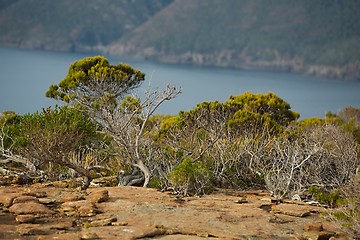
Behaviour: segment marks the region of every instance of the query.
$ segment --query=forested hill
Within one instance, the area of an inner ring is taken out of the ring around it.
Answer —
[[[60,1],[38,0],[0,0],[0,45],[6,46],[74,51],[100,50],[112,54],[124,54],[171,63],[197,64],[207,66],[231,67],[247,69],[262,69],[299,72],[342,79],[360,79],[360,0],[301,0],[297,1],[281,0],[122,0],[115,1],[107,0],[64,0]]]
[[[169,4],[171,0],[90,0],[0,0],[0,45],[8,47],[34,48],[39,49],[67,51],[92,51],[95,49],[101,48],[120,38],[148,20],[160,10]]]
[[[167,62],[197,63],[201,65],[278,70],[305,72],[315,74],[347,79],[360,79],[360,0],[339,1],[335,0],[301,0],[297,1],[277,0],[175,0],[172,4],[131,33],[125,36],[110,48],[110,52],[130,53]]]

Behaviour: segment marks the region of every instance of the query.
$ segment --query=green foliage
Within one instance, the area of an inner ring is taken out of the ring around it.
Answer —
[[[133,113],[140,113],[141,111],[141,103],[139,98],[137,98],[130,96],[126,96],[126,97],[121,103],[121,109],[123,109],[125,111]]]
[[[281,127],[280,125],[266,115],[263,115],[249,111],[245,110],[239,110],[234,114],[233,119],[229,120],[228,125],[230,129],[237,129],[246,130],[251,132],[255,132],[261,129],[268,129],[269,133],[273,133],[280,132],[282,128]]]
[[[290,110],[291,109],[290,105],[280,98],[273,93],[261,94],[255,94],[248,92],[238,96],[231,96],[229,100],[223,104],[227,105],[232,108],[238,109],[244,112],[238,115],[242,115],[246,118],[258,118],[261,116],[263,116],[270,119],[278,124],[283,126],[287,126],[291,122],[299,118],[299,114]],[[250,116],[244,113],[246,111],[253,116]],[[263,119],[262,121],[267,121]]]
[[[247,93],[231,98],[224,103],[217,101],[200,103],[193,109],[189,111],[182,111],[177,115],[163,118],[160,124],[160,129],[156,130],[153,136],[159,146],[162,158],[171,166],[177,166],[181,169],[190,168],[185,171],[191,172],[192,167],[185,156],[191,156],[193,162],[201,162],[213,173],[214,183],[219,187],[235,187],[264,186],[264,178],[263,169],[265,164],[269,164],[265,156],[253,156],[257,154],[269,154],[271,149],[265,149],[265,144],[269,142],[268,138],[277,136],[287,129],[285,128],[298,118],[298,114],[291,111],[289,105],[274,94],[258,94]],[[192,179],[186,175],[180,175],[184,178],[174,178],[173,173],[168,176],[170,182],[186,186],[187,179]],[[164,172],[168,172],[169,168],[161,166]],[[264,161],[254,163],[255,158]]]
[[[171,184],[177,193],[181,195],[191,195],[195,194],[200,195],[209,193],[213,190],[212,179],[212,175],[210,170],[205,167],[201,162],[195,162],[190,158],[186,158],[177,166],[176,166],[169,176],[169,180]]]
[[[83,147],[87,146],[96,142],[101,136],[96,132],[97,128],[95,124],[85,115],[75,109],[64,106],[53,109],[49,108],[40,112],[36,112],[32,114],[18,115],[11,115],[12,121],[7,121],[4,127],[8,133],[9,138],[7,142],[13,145],[12,151],[30,160],[38,168],[47,172],[49,176],[58,177],[60,172],[66,172],[67,165],[63,162],[63,158],[68,158],[70,153],[78,151]]]
[[[117,99],[122,97],[127,94],[133,89],[138,87],[145,80],[145,75],[141,72],[125,64],[111,65],[106,58],[99,56],[87,57],[72,64],[69,68],[67,76],[57,85],[51,85],[46,93],[47,97],[53,98],[67,102],[73,99],[75,99],[87,102],[98,108],[108,107],[114,109],[117,104]]]
[[[165,185],[165,180],[162,178],[158,177],[155,177],[151,178],[151,179],[149,183],[149,186],[150,188],[163,189]]]
[[[305,128],[308,127],[314,126],[318,126],[326,124],[326,123],[325,119],[317,118],[309,118],[298,122],[298,124]]]
[[[345,202],[345,200],[341,195],[339,190],[331,190],[329,191],[323,190],[315,186],[311,186],[308,188],[309,194],[310,192],[313,196],[319,203],[324,204],[333,208],[339,206]]]

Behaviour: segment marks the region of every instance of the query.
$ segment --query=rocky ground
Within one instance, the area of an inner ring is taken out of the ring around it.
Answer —
[[[202,197],[195,197],[179,198],[169,193],[138,187],[91,187],[85,191],[75,188],[71,188],[65,183],[58,182],[49,184],[36,184],[24,186],[17,185],[5,186],[0,186],[0,239],[149,239],[179,240],[186,239],[319,239],[352,239],[333,224],[321,217],[321,213],[325,211],[324,207],[314,206],[298,201],[289,201],[277,202],[271,199],[267,191],[251,191],[217,190],[213,194]]]

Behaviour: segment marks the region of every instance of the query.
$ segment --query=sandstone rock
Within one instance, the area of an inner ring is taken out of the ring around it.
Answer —
[[[69,182],[67,181],[53,181],[55,182],[48,183],[44,186],[53,186],[57,188],[65,188],[69,187]]]
[[[248,199],[247,201],[246,197],[243,197],[241,198],[234,203],[241,204],[248,203]]]
[[[303,240],[312,239],[327,239],[332,235],[331,239],[338,239],[345,240],[349,234],[343,234],[344,238],[339,238],[341,230],[331,222],[324,221],[317,212],[321,212],[321,208],[312,206],[289,203],[280,203],[274,206],[271,201],[260,200],[263,196],[236,191],[228,192],[216,191],[212,194],[201,197],[184,198],[187,204],[175,204],[173,195],[152,189],[129,187],[89,188],[83,195],[103,189],[109,190],[110,201],[98,203],[92,203],[88,200],[60,203],[61,194],[74,192],[75,194],[80,193],[73,189],[62,189],[40,185],[17,187],[0,187],[0,195],[11,194],[29,195],[41,190],[48,194],[47,198],[57,200],[57,202],[47,201],[56,211],[56,216],[49,215],[29,214],[38,217],[33,224],[16,222],[15,215],[3,212],[10,209],[4,207],[0,212],[0,239],[62,239],[66,240],[75,239],[136,239],[140,238],[177,239],[203,239],[207,238],[226,239],[293,239]],[[310,217],[302,218],[270,212],[271,209],[280,210],[287,213],[292,212],[312,212]],[[323,231],[303,231],[305,230],[317,229],[313,226],[306,227],[305,222],[310,224],[322,222]],[[245,204],[235,204],[242,198],[246,198],[249,202]],[[41,203],[26,202],[13,204],[18,205],[37,204]],[[20,236],[19,233],[26,235],[36,234],[34,236]],[[104,214],[98,214],[97,206]],[[116,218],[117,222],[112,222],[112,217]],[[45,208],[52,209],[43,204]],[[42,202],[40,197],[38,202]]]
[[[87,200],[93,203],[98,203],[107,201],[109,199],[109,195],[108,190],[104,189],[100,189],[90,193],[89,194],[86,198]]]
[[[36,197],[30,196],[19,196],[17,197],[13,200],[13,204],[21,203],[32,202],[39,203],[39,201]]]
[[[1,192],[0,195],[0,202],[3,206],[8,208],[9,207],[13,204],[13,201],[16,197],[21,196],[21,193],[11,193]]]
[[[305,223],[304,228],[305,231],[314,231],[318,232],[323,231],[323,226],[322,222],[308,222],[310,223]]]
[[[30,192],[26,193],[23,194],[26,195],[33,196],[37,198],[42,198],[47,197],[47,193],[43,191],[37,191],[39,190],[33,191],[35,190],[30,190]]]
[[[278,205],[273,205],[272,208],[272,212],[277,213],[283,214],[291,216],[300,217],[305,217],[310,215],[311,213],[310,209],[305,206],[299,206],[291,204],[280,204]]]
[[[80,235],[80,239],[83,240],[98,239],[99,239],[99,237],[96,233],[88,232],[82,232]]]
[[[33,215],[27,214],[23,215],[20,215],[16,216],[16,221],[20,223],[33,223],[35,222],[37,218]]]
[[[99,220],[95,220],[90,222],[90,226],[92,227],[107,226],[112,225],[112,223],[117,221],[117,218],[115,217],[111,218],[108,218]]]
[[[66,230],[70,229],[75,226],[73,225],[75,224],[74,220],[70,219],[68,220],[62,220],[55,223],[51,225],[50,224],[50,229],[62,230]]]
[[[39,203],[47,205],[50,205],[58,202],[58,200],[54,198],[42,197],[44,198],[38,198]]]
[[[74,215],[83,216],[93,216],[97,214],[99,212],[95,205],[87,200],[79,200],[81,201],[67,202],[66,202],[61,205],[61,209],[66,215],[70,215],[70,216]]]
[[[52,213],[52,212],[50,209],[43,205],[39,203],[32,202],[28,202],[26,203],[17,203],[12,205],[9,209],[10,212],[16,215],[26,214],[37,215],[48,215]]]
[[[19,234],[24,235],[47,235],[51,233],[52,232],[48,229],[43,227],[42,225],[38,224],[22,224],[18,226],[17,229],[16,229]]]
[[[276,215],[278,214],[275,215],[270,217],[269,222],[271,223],[282,224],[286,224],[291,222],[295,222],[294,217],[285,215]]]
[[[99,211],[94,205],[83,205],[85,206],[81,206],[78,210],[79,216],[84,217],[90,217],[95,215],[100,212]]]
[[[308,240],[328,240],[335,235],[333,232],[329,232],[325,231],[317,232],[314,231],[310,232],[306,232],[302,235]]]
[[[84,194],[80,193],[76,193],[72,192],[74,193],[66,193],[61,195],[60,197],[60,201],[63,202],[72,202],[82,200],[84,199]]]
[[[124,221],[119,221],[121,222],[115,221],[117,222],[112,222],[111,225],[114,226],[127,226],[128,224],[128,222]]]

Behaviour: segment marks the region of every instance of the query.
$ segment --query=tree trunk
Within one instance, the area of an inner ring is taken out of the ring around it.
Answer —
[[[143,173],[144,175],[144,179],[145,177],[143,187],[147,187],[149,183],[150,179],[150,172],[148,168],[149,167],[146,167],[144,163],[142,162],[144,161],[138,160],[138,161],[134,166],[138,167]]]
[[[86,182],[83,184],[82,189],[82,190],[86,190],[89,186],[92,180],[92,178],[90,174],[90,171],[71,162],[66,160],[64,156],[63,157],[60,164],[63,165],[64,165],[74,170],[81,175],[85,177],[86,177]]]

